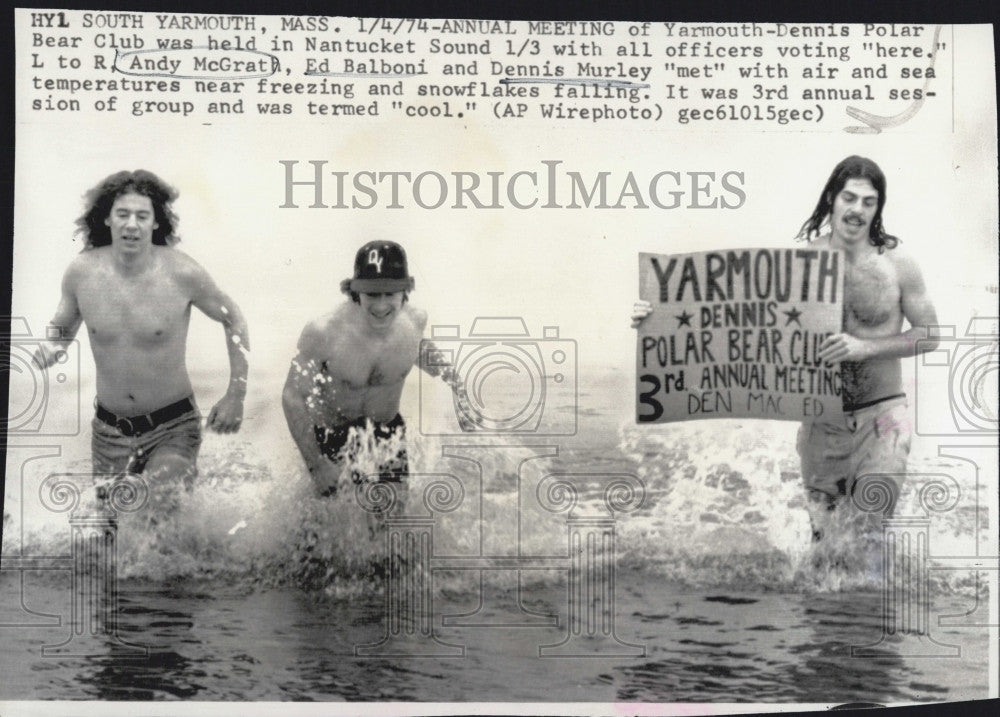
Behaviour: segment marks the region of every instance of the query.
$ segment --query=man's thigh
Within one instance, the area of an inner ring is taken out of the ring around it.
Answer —
[[[887,516],[891,516],[895,508],[906,472],[908,456],[910,451],[912,435],[905,402],[887,408],[875,416],[866,427],[866,432],[859,453],[855,480],[854,489],[864,490],[864,483],[879,484],[880,488],[888,492],[889,504],[884,513]]]
[[[195,413],[170,422],[156,429],[143,439],[142,452],[145,466],[142,474],[153,483],[178,482],[190,490],[197,475],[197,460],[202,438],[201,433],[200,416]]]
[[[154,485],[166,483],[176,483],[182,485],[187,489],[191,488],[197,476],[197,467],[196,460],[189,456],[170,448],[156,450],[146,465],[143,475]]]
[[[851,433],[839,425],[817,422],[807,422],[800,426],[797,441],[797,450],[800,456],[801,473],[804,484],[812,500],[830,507],[847,493],[847,485],[852,473],[852,453],[853,443]]]

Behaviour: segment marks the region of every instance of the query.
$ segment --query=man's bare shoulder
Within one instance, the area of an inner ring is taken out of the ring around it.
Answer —
[[[895,265],[905,267],[916,266],[913,256],[905,249],[898,244],[895,248],[883,250],[882,255]]]
[[[420,308],[407,304],[403,308],[401,312],[419,332],[423,333],[427,323],[428,317],[427,312]]]
[[[351,324],[350,311],[352,307],[346,302],[334,310],[311,320],[305,325],[301,333],[298,346],[300,352],[312,356],[317,356],[328,353],[335,337],[343,334]]]
[[[896,247],[885,251],[883,255],[894,267],[901,283],[917,281],[922,281],[922,276],[920,267],[912,255],[904,249],[897,245]]]
[[[172,247],[154,246],[152,247],[157,264],[177,280],[184,282],[203,282],[208,276],[207,271],[194,259],[182,251]]]
[[[71,286],[76,286],[78,282],[103,270],[110,256],[110,247],[84,249],[71,261],[64,273],[64,284]]]

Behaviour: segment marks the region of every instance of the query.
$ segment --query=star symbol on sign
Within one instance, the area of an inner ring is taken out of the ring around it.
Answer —
[[[802,312],[794,307],[791,309],[782,312],[787,316],[786,326],[790,325],[793,320],[796,323],[801,327],[800,317]]]
[[[681,315],[675,315],[675,318],[679,321],[678,328],[682,326],[691,326],[690,321],[694,314],[689,314],[685,309]]]

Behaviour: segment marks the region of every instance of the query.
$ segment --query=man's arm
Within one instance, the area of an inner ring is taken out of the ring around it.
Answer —
[[[33,356],[34,363],[41,368],[45,369],[55,364],[68,345],[75,337],[82,323],[82,318],[76,297],[76,283],[81,269],[78,258],[67,269],[61,282],[61,296],[55,314],[49,324],[46,333],[47,339],[39,344]]]
[[[223,324],[230,367],[230,377],[226,394],[210,411],[206,425],[219,433],[230,433],[238,430],[242,421],[243,403],[246,394],[248,366],[247,354],[249,350],[248,328],[244,316],[235,302],[217,286],[209,274],[200,265],[182,254],[185,266],[181,273],[191,290],[192,304],[210,318]]]
[[[921,273],[916,263],[907,255],[898,255],[895,262],[901,295],[900,304],[902,313],[911,328],[904,332],[884,337],[860,338],[844,333],[835,334],[827,338],[816,355],[821,361],[858,361],[909,357],[936,349],[939,337],[928,328],[937,325],[936,310],[929,296]]]
[[[460,429],[465,432],[473,432],[481,422],[480,416],[470,405],[464,381],[454,368],[449,361],[443,359],[443,354],[431,340],[424,339],[420,343],[420,347],[414,364],[430,376],[437,377],[450,387],[455,398],[456,408],[456,416]],[[427,315],[424,310],[413,307],[411,311],[417,328],[422,336],[427,324]]]
[[[452,389],[456,404],[456,415],[460,429],[465,432],[471,432],[475,431],[480,422],[480,416],[470,405],[464,381],[449,361],[442,359],[443,354],[431,340],[423,340],[415,364],[428,375],[439,378]],[[421,362],[421,356],[428,357]]]
[[[310,323],[303,331],[298,343],[298,353],[291,363],[282,394],[282,405],[289,430],[315,483],[320,487],[335,486],[340,470],[321,453],[314,434],[314,426],[321,423],[316,402],[321,399],[319,383],[328,379],[319,367],[323,359],[319,352],[322,344],[322,337],[316,327]]]

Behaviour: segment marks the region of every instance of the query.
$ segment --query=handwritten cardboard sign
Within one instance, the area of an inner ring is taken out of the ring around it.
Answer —
[[[842,413],[840,367],[824,364],[815,357],[825,337],[841,330],[844,258],[839,251],[797,247],[722,250],[670,255],[639,253],[640,298],[653,303],[653,311],[639,327],[637,343],[637,422],[642,423],[740,417],[798,421],[819,416],[827,418]]]

